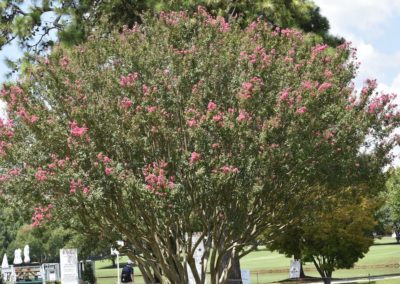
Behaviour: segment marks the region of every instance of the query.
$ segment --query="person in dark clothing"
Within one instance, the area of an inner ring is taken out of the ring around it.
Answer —
[[[130,260],[128,260],[128,262],[126,266],[122,269],[121,278],[121,282],[124,283],[133,284],[134,275],[133,262]]]

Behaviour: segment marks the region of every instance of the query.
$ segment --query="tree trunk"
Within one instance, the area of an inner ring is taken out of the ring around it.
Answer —
[[[242,284],[241,277],[240,265],[240,261],[236,256],[232,257],[231,256],[231,252],[227,252],[224,256],[222,260],[222,267],[223,269],[227,267],[229,264],[230,259],[231,261],[231,266],[228,271],[227,283],[230,284]]]

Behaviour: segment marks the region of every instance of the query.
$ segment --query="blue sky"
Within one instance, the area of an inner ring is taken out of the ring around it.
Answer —
[[[400,94],[400,0],[395,0],[313,0],[321,9],[321,14],[327,17],[330,23],[331,29],[331,33],[345,37],[345,39],[352,42],[353,46],[357,48],[358,52],[358,58],[361,64],[356,83],[358,87],[366,78],[377,79],[381,90]]]

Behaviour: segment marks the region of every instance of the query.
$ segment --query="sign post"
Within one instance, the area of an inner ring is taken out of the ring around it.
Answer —
[[[119,251],[116,249],[111,248],[111,255],[116,255],[117,271],[117,284],[120,284],[119,266]]]
[[[300,260],[291,260],[289,275],[290,280],[291,279],[296,278],[300,278],[300,271],[301,265]]]
[[[60,249],[60,257],[61,279],[61,283],[66,284],[78,284],[79,282],[78,269],[78,264],[77,249]]]

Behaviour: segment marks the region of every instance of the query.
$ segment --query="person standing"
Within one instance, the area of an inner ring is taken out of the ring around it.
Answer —
[[[134,275],[133,262],[130,260],[128,260],[127,265],[122,269],[121,278],[121,282],[124,283],[133,284]]]

